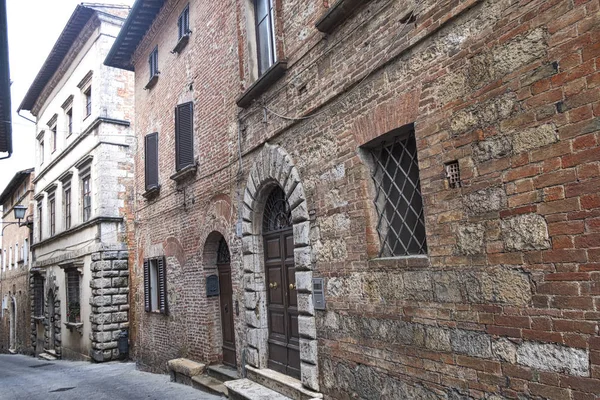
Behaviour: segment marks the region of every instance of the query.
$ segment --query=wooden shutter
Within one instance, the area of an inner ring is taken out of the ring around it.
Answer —
[[[145,140],[145,182],[146,190],[149,190],[158,187],[158,133],[154,133],[146,135]]]
[[[194,164],[193,137],[193,102],[189,102],[177,106],[175,111],[176,137],[176,170],[178,171],[186,167]]]
[[[165,314],[167,313],[167,288],[166,267],[166,263],[164,257],[157,259],[158,266],[157,271],[158,269],[158,298],[160,313]]]
[[[150,269],[149,262],[148,260],[144,260],[143,268],[144,280],[144,295],[145,309],[146,313],[151,311],[150,296]]]

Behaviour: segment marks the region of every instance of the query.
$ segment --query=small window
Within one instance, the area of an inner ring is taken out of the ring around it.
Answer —
[[[427,253],[423,203],[421,193],[416,141],[412,124],[409,129],[400,129],[389,133],[365,146],[370,155],[372,163],[372,177],[375,187],[375,196],[374,201],[378,217],[377,230],[381,246],[379,257],[390,257],[423,254]]]
[[[55,199],[56,198],[52,197],[49,200],[49,220],[50,232],[50,236],[52,236],[55,234],[56,222],[56,214]]]
[[[71,188],[70,186],[66,186],[63,191],[63,204],[64,208],[63,212],[64,216],[64,229],[66,230],[70,229],[71,225]]]
[[[150,79],[151,79],[159,74],[158,67],[158,47],[155,47],[155,48],[151,53],[149,57],[149,63]]]
[[[82,208],[83,212],[82,217],[84,222],[88,221],[91,217],[91,180],[89,174],[82,178]]]
[[[145,310],[148,312],[158,312],[162,314],[167,314],[167,294],[166,269],[166,265],[164,257],[160,257],[144,260],[144,292]]]
[[[91,115],[92,111],[92,89],[90,85],[84,92],[85,106],[85,116],[86,118]]]
[[[257,40],[258,62],[259,75],[263,75],[276,61],[276,57],[274,19],[273,0],[254,0],[255,26]]]
[[[193,102],[189,102],[177,106],[175,112],[176,165],[176,170],[179,171],[188,166],[194,165],[193,136]]]
[[[39,317],[43,316],[44,312],[44,280],[42,276],[38,274],[33,275],[34,309],[34,316]]]
[[[42,140],[39,142],[40,156],[40,164],[41,166],[44,162],[44,155],[45,151],[44,140]]]
[[[189,3],[185,8],[180,15],[178,19],[178,39],[182,39],[181,38],[189,33]]]
[[[72,108],[69,108],[66,112],[67,133],[67,136],[70,136],[73,132],[73,117]],[[91,98],[90,100],[90,110],[91,108]]]
[[[23,252],[23,256],[24,264],[27,265],[29,264],[29,241],[27,238],[23,240],[25,241],[24,242],[22,250]]]
[[[67,296],[67,321],[73,323],[77,323],[81,322],[80,299],[80,272],[76,269],[69,269],[65,271],[66,276]]]
[[[145,140],[145,185],[146,191],[159,188],[158,179],[159,181],[158,158],[158,133],[155,133],[150,134],[146,135]]]
[[[457,188],[461,187],[460,172],[459,165],[458,161],[453,161],[445,164],[445,169],[447,181],[450,188]]]
[[[43,231],[43,227],[42,208],[42,203],[40,200],[38,203],[38,241],[41,241],[42,239]]]

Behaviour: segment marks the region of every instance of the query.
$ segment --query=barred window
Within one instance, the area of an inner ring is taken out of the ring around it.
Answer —
[[[36,274],[33,278],[33,283],[34,305],[34,316],[43,316],[44,310],[44,278],[40,275]]]
[[[379,257],[390,257],[423,254],[427,253],[423,203],[420,184],[416,142],[413,125],[408,127],[397,129],[373,141],[365,146],[370,155],[372,162],[372,177],[375,188],[375,195],[374,202],[377,213],[377,230],[381,245]]]
[[[67,322],[77,323],[81,322],[80,301],[80,272],[76,269],[70,269],[65,271],[66,276],[67,298]]]

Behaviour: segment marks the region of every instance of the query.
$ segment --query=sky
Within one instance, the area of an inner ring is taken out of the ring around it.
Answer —
[[[16,111],[30,86],[43,64],[75,8],[82,1],[68,0],[7,0],[8,28],[10,76],[12,82],[11,91],[13,131],[13,153],[10,159],[0,160],[0,193],[4,190],[16,172],[29,168],[34,167],[35,141],[35,125],[17,115]],[[132,5],[134,0],[97,0],[88,2]],[[33,118],[27,111],[20,114]]]

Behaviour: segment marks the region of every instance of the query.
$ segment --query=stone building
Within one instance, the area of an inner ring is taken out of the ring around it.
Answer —
[[[593,399],[600,393],[599,280],[600,95],[598,74],[600,5],[599,1],[529,0],[409,1],[238,0],[231,2],[137,0],[105,63],[135,72],[136,134],[141,149],[136,153],[136,257],[132,270],[134,358],[147,368],[163,372],[169,359],[186,358],[199,363],[233,364],[250,379],[226,383],[231,392],[247,390],[257,382],[288,395],[348,399],[564,398]],[[171,362],[176,377],[184,372]]]
[[[31,339],[36,355],[45,352],[45,356],[106,361],[119,357],[116,338],[128,325],[128,245],[132,227],[133,155],[135,148],[132,126],[134,107],[132,86],[134,77],[128,72],[107,67],[102,63],[129,11],[129,7],[84,3],[77,6],[18,109],[29,110],[36,120],[37,143],[36,156],[34,239],[32,247],[34,258],[30,280],[33,297]]]
[[[31,264],[31,256],[30,251],[33,214],[33,189],[34,168],[17,172],[0,195],[0,204],[2,208],[0,247],[0,300],[2,304],[0,312],[0,352],[8,352],[31,353],[30,334],[30,310],[29,271]],[[14,218],[14,206],[22,206],[27,208],[24,219],[19,220]]]

